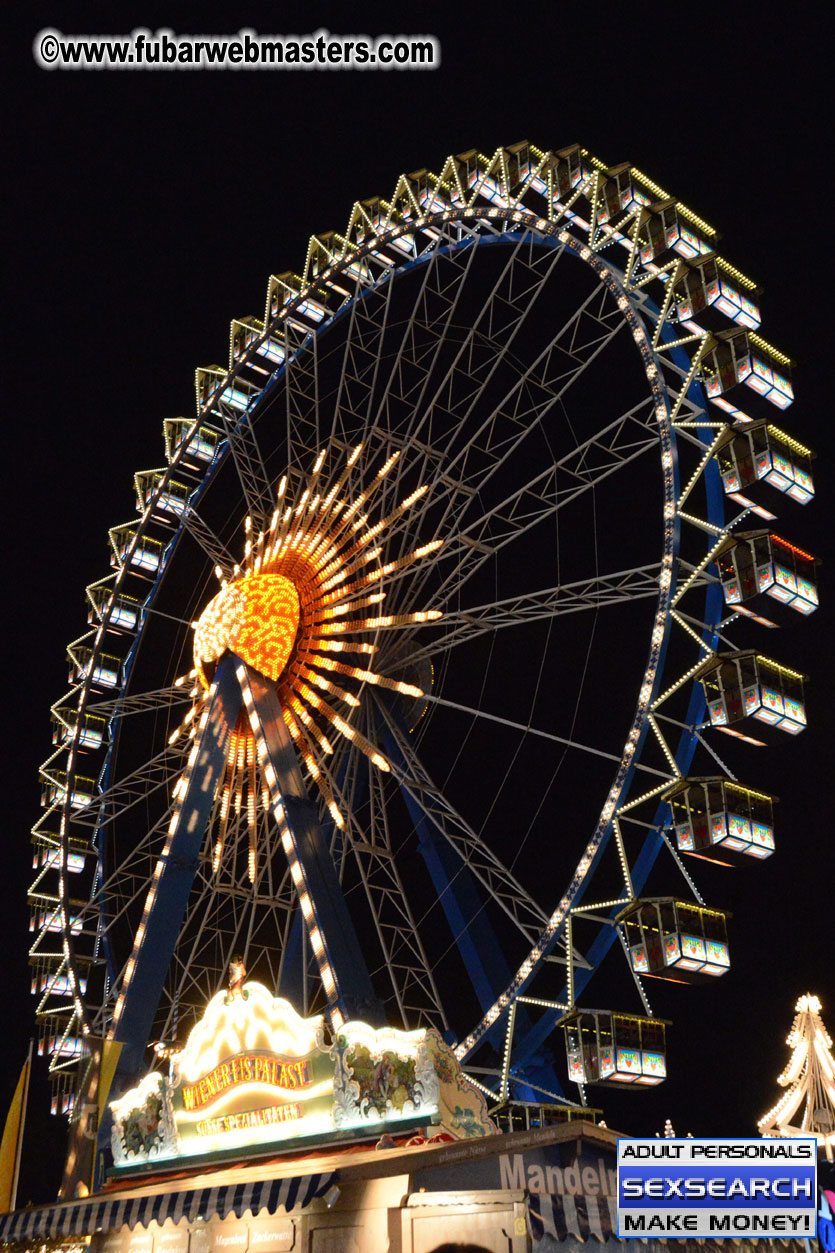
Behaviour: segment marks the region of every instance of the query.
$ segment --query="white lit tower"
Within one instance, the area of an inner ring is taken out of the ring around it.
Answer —
[[[776,1081],[786,1090],[774,1106],[757,1124],[763,1137],[773,1138],[816,1135],[820,1149],[824,1150],[829,1161],[835,1160],[835,1063],[832,1053],[832,1040],[821,1019],[821,1003],[818,997],[807,993],[798,999],[794,1021],[786,1042],[792,1050],[790,1060]]]

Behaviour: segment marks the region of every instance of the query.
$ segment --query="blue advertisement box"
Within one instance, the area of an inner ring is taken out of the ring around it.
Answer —
[[[617,1166],[617,1233],[619,1237],[738,1238],[773,1237],[814,1238],[817,1224],[817,1142],[813,1136],[788,1139],[618,1139]]]

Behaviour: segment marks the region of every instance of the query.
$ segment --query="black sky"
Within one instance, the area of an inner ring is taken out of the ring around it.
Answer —
[[[178,3],[36,3],[5,13],[6,304],[3,490],[5,521],[4,988],[1,1100],[8,1101],[34,1023],[26,963],[29,830],[39,811],[38,765],[50,754],[48,708],[66,688],[65,646],[85,630],[84,586],[106,572],[106,528],[131,517],[133,471],[160,463],[162,418],[193,412],[193,367],[226,359],[230,319],[262,310],[267,275],[301,267],[309,234],[344,226],[353,200],[391,192],[399,172],[439,167],[448,153],[529,139],[545,149],[579,142],[607,161],[631,160],[723,232],[722,253],[763,285],[763,334],[798,360],[795,404],[783,424],[819,452],[816,503],[788,515],[782,532],[825,559],[822,610],[780,638],[779,659],[811,675],[808,733],[759,765],[756,784],[780,795],[777,855],[734,880],[724,897],[734,913],[734,969],[717,987],[657,1007],[675,1021],[667,1087],[612,1108],[609,1124],[651,1134],[669,1114],[678,1131],[746,1135],[773,1097],[795,998],[806,990],[819,992],[835,1029],[832,815],[831,457],[832,289],[830,228],[833,194],[826,59],[832,37],[802,10],[748,4],[688,6],[535,4],[495,7],[430,3],[411,7],[239,3],[234,13]],[[432,33],[441,40],[443,63],[437,72],[46,73],[33,64],[31,39],[47,25],[80,34],[168,26],[179,32],[233,32],[247,25],[261,32]],[[53,1194],[61,1130],[46,1114],[46,1085],[38,1078],[21,1200]]]

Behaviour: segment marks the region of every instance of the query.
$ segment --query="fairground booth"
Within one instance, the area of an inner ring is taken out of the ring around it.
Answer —
[[[616,1133],[594,1123],[594,1112],[518,1105],[491,1120],[482,1094],[462,1075],[452,1052],[432,1030],[405,1032],[347,1022],[330,1047],[324,1045],[321,1017],[305,1019],[254,980],[215,995],[181,1051],[169,1058],[168,1072],[154,1070],[109,1106],[111,1153],[98,1191],[73,1201],[19,1210],[0,1218],[0,1241],[11,1250],[118,1253],[427,1253],[445,1240],[476,1240],[490,1251],[508,1253],[609,1243],[644,1249],[650,1241],[616,1239]],[[605,1046],[648,1044],[657,1050],[658,1038],[642,1041],[640,1020],[617,1022],[590,1015],[596,1059],[601,1029],[607,1032]],[[590,1028],[583,1018],[568,1023],[569,1047]],[[590,1044],[574,1045],[590,1066]],[[792,1246],[803,1242],[776,1241],[775,1248]]]

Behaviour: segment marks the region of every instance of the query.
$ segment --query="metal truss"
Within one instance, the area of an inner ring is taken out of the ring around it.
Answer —
[[[431,641],[409,653],[413,662],[434,657],[487,633],[566,615],[657,596],[660,563],[645,566],[553,587],[491,603],[477,605],[466,609],[445,611],[443,618],[430,625]]]

